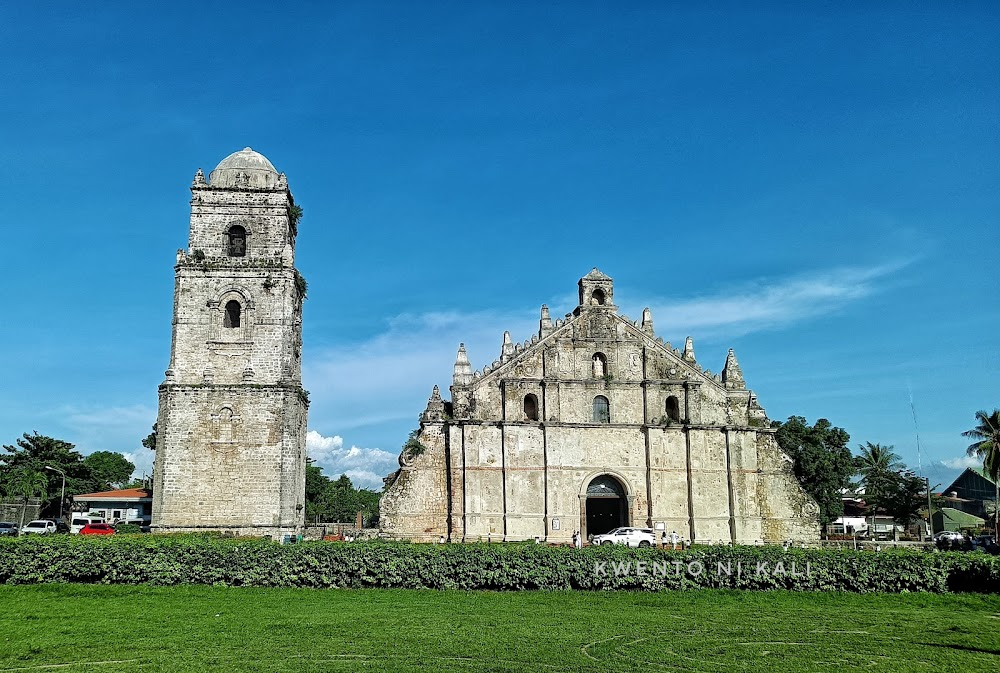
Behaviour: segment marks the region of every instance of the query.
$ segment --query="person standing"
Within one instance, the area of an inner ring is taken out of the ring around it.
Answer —
[[[670,535],[670,540],[672,549],[676,551],[679,537],[676,531],[672,531]]]

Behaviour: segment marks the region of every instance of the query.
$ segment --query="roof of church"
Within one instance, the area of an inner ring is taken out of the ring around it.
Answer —
[[[598,270],[595,266],[592,271],[587,274],[584,278],[592,280],[612,280],[609,276]]]
[[[279,178],[278,172],[266,157],[247,146],[242,150],[231,154],[221,161],[209,176],[209,184],[214,187],[231,187],[272,188],[278,186]]]

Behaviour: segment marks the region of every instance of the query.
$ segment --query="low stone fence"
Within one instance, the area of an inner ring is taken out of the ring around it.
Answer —
[[[327,523],[307,524],[303,529],[303,540],[321,540],[328,537],[349,537],[355,540],[360,540],[377,539],[379,530],[376,528],[357,528],[355,523]]]

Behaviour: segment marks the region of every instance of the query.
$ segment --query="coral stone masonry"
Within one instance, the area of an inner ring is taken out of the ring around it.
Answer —
[[[226,157],[206,179],[199,168],[192,185],[190,235],[187,249],[176,252],[171,358],[164,382],[160,385],[151,528],[159,532],[209,530],[276,537],[300,532],[304,519],[307,398],[301,384],[302,307],[305,287],[294,265],[297,212],[286,178],[264,156],[248,148]]]
[[[748,387],[734,352],[730,349],[717,375],[698,364],[691,337],[679,351],[655,335],[649,309],[635,323],[617,312],[612,279],[596,269],[579,280],[579,305],[564,318],[554,320],[542,305],[538,332],[520,344],[504,333],[499,358],[474,373],[464,346],[459,346],[449,401],[435,387],[422,417],[416,443],[409,443],[400,458],[400,469],[386,479],[379,524],[385,537],[429,541],[526,540],[570,542],[576,530],[585,537],[623,526],[654,528],[658,542],[664,532],[697,542],[745,543],[816,540],[819,536],[818,506],[803,490],[793,474],[791,460],[780,451],[764,410]]]

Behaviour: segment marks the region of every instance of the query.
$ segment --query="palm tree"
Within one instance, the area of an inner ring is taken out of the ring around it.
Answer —
[[[20,524],[19,530],[23,528],[27,504],[29,499],[34,496],[45,492],[47,484],[47,478],[43,473],[37,470],[27,468],[22,470],[15,476],[14,483],[14,491],[23,498],[23,503],[21,511]]]
[[[983,467],[984,471],[994,483],[996,490],[995,503],[1000,502],[1000,410],[994,409],[992,413],[988,415],[984,410],[977,411],[975,416],[978,423],[976,427],[961,434],[975,440],[967,449],[968,456],[975,456],[983,460]],[[1000,510],[994,507],[994,518],[995,530],[1000,530]]]
[[[879,507],[886,509],[888,501],[892,494],[896,476],[903,466],[899,455],[895,453],[893,445],[885,446],[876,443],[867,442],[859,448],[861,453],[857,460],[857,471],[861,478],[860,484],[865,488],[865,494],[864,499],[871,509],[872,519],[871,534],[875,533],[875,516]]]

